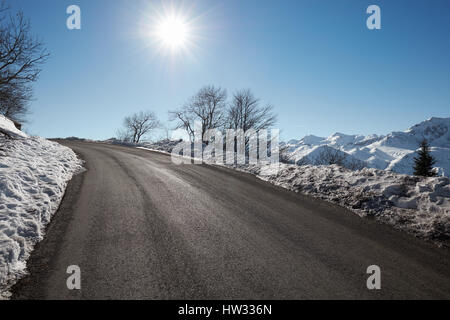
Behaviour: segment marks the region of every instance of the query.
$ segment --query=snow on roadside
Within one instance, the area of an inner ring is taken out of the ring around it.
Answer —
[[[280,163],[279,165],[241,165],[227,166],[234,169],[253,174],[261,179],[295,192],[299,192],[337,204],[347,208],[362,217],[373,217],[379,221],[424,239],[433,241],[439,245],[450,246],[450,179],[446,177],[437,177],[429,178],[412,176],[383,170],[365,168],[358,171],[353,171],[335,165],[327,166],[299,166]],[[166,143],[148,144],[144,149],[166,153],[170,153],[176,142]],[[214,158],[207,161],[212,163]]]
[[[175,147],[180,144],[183,140],[178,140],[174,141],[170,140],[163,140],[158,142],[152,143],[143,143],[137,148],[145,149],[153,151],[158,151],[170,154]]]
[[[0,131],[6,131],[8,134],[17,136],[22,137],[27,137],[27,135],[21,131],[16,128],[13,122],[4,116],[2,115],[0,115]]]
[[[421,238],[433,241],[441,245],[450,246],[450,179],[446,177],[425,178],[399,174],[388,171],[366,168],[359,171],[353,171],[335,165],[327,166],[300,166],[281,164],[279,166],[263,165],[264,166],[254,165],[236,166],[236,169],[251,173],[264,180],[292,191],[299,192],[338,204],[349,209],[362,217],[371,216],[382,222]]]
[[[39,137],[28,137],[16,129],[4,126],[3,129],[13,132],[16,136],[21,136],[14,139],[7,139],[0,135],[0,299],[8,297],[7,288],[26,273],[26,262],[35,244],[43,239],[45,228],[58,208],[68,182],[74,175],[82,170],[82,163],[71,149]],[[0,121],[0,126],[5,124]]]

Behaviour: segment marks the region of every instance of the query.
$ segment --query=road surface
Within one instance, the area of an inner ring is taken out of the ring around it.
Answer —
[[[173,165],[169,156],[144,150],[95,143],[61,142],[74,149],[86,162],[87,171],[72,180],[58,212],[48,229],[46,238],[37,247],[28,263],[30,273],[13,288],[13,299],[395,299],[450,298],[450,250],[439,248],[371,220],[363,219],[340,207],[288,191],[259,180],[252,176],[224,168],[201,165]],[[371,264],[381,267],[381,290],[368,290],[366,270]],[[80,266],[82,289],[73,291],[67,289],[67,266]]]

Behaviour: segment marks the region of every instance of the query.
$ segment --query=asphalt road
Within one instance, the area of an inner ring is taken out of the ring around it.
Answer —
[[[354,214],[337,206],[287,191],[259,180],[252,176],[223,168],[201,165],[173,165],[169,156],[137,149],[91,143],[62,142],[75,150],[86,162],[87,173],[76,176],[70,183],[60,209],[48,229],[46,239],[38,245],[28,263],[30,273],[13,288],[13,299],[393,299],[450,298],[450,254],[448,249],[442,249],[370,220],[361,219]],[[77,264],[81,269],[82,288],[78,291],[68,291],[66,268]],[[377,264],[381,269],[381,290],[368,290],[366,268]]]

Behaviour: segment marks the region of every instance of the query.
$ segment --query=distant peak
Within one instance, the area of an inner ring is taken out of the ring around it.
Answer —
[[[312,138],[323,139],[325,138],[313,135],[305,135],[307,136],[303,137],[303,139],[308,138]]]
[[[415,125],[410,128],[410,129],[406,131],[409,132],[415,129],[417,129],[423,127],[427,127],[430,125],[445,125],[449,127],[450,127],[450,118],[430,117],[432,118],[430,118]]]

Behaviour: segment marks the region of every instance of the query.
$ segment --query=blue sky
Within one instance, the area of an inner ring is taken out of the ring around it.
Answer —
[[[286,1],[238,0],[209,0],[173,1],[174,5],[190,18],[195,38],[189,52],[181,51],[174,55],[161,52],[145,31],[168,1],[128,0],[14,0],[13,6],[22,9],[31,22],[34,33],[44,41],[52,55],[36,85],[28,132],[48,137],[76,136],[97,139],[112,137],[126,115],[141,110],[154,110],[163,122],[167,122],[167,111],[178,107],[201,87],[210,84],[226,88],[230,94],[240,88],[251,88],[262,100],[275,106],[283,139],[299,138],[307,134],[327,136],[336,132],[369,134],[373,133],[384,134],[394,130],[403,130],[432,116],[449,117],[450,103],[450,36],[450,2],[446,0],[425,1],[301,0]],[[366,26],[366,8],[372,4],[380,5],[382,17],[382,30],[368,30]],[[66,29],[66,8],[74,3],[82,9],[82,30]]]

